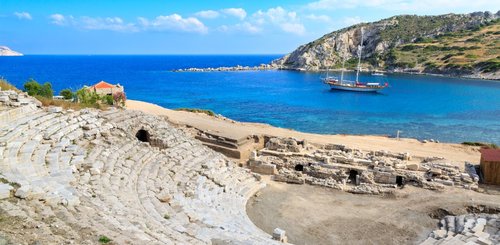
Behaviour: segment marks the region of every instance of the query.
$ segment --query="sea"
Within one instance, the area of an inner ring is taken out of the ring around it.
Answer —
[[[0,57],[0,76],[20,88],[30,77],[40,82],[51,82],[56,93],[65,88],[76,90],[85,85],[92,85],[102,80],[123,85],[128,98],[154,103],[167,108],[195,108],[208,109],[229,118],[240,121],[266,123],[274,126],[312,133],[330,134],[381,135],[393,137],[400,131],[400,136],[422,140],[427,139],[458,143],[466,141],[486,142],[500,144],[500,81],[494,81],[421,75],[391,74],[381,77],[365,73],[360,74],[360,81],[387,82],[391,86],[379,93],[368,93],[333,91],[319,80],[325,73],[272,70],[268,71],[207,72],[175,72],[171,70],[195,67],[200,68],[228,66],[254,66],[271,62],[282,55],[28,55],[21,57]],[[355,73],[345,73],[346,79],[355,79]]]

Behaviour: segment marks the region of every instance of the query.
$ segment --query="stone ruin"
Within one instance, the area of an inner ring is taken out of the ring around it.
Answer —
[[[69,242],[79,244],[96,244],[100,235],[104,235],[117,244],[270,244],[279,243],[252,223],[246,214],[245,208],[248,198],[266,185],[260,181],[260,176],[240,167],[222,155],[204,146],[199,142],[161,118],[135,111],[112,109],[103,111],[94,109],[66,110],[57,107],[41,108],[39,102],[25,95],[10,91],[0,91],[0,178],[3,182],[0,186],[0,209],[5,215],[22,219],[26,228],[36,227],[37,240],[28,242],[40,242],[48,244],[61,244]],[[84,231],[90,232],[92,236],[86,236]],[[26,240],[32,235],[26,234]]]
[[[421,245],[431,245],[438,244],[447,245],[470,244],[478,244],[485,245],[500,244],[500,233],[499,229],[500,225],[500,219],[498,214],[491,214],[483,213],[481,214],[470,214],[455,216],[449,215],[440,220],[439,224],[440,228],[433,231],[430,235]]]
[[[249,161],[249,168],[256,173],[273,175],[273,180],[297,184],[309,184],[322,186],[359,194],[377,194],[392,193],[399,187],[409,184],[427,189],[436,190],[442,189],[448,186],[452,186],[475,190],[478,188],[478,176],[473,167],[467,165],[466,172],[462,172],[459,167],[445,162],[442,158],[435,158],[424,159],[420,163],[413,160],[409,153],[394,153],[383,151],[362,151],[341,145],[331,144],[315,146],[306,142],[290,138],[268,138],[264,148],[252,154]]]

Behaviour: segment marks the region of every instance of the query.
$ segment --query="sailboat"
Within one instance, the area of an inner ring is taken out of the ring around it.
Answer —
[[[387,87],[388,87],[388,83],[382,84],[374,82],[368,82],[364,83],[359,81],[359,75],[361,68],[361,58],[363,46],[363,29],[361,29],[361,42],[358,48],[358,62],[356,76],[356,81],[344,80],[344,72],[345,58],[343,58],[342,68],[341,75],[340,79],[328,75],[328,70],[327,72],[327,76],[322,79],[325,84],[329,85],[331,89],[340,90],[350,91],[365,92],[377,92]]]

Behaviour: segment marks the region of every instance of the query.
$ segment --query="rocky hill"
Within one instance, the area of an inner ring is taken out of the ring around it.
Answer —
[[[485,77],[499,79],[500,49],[499,39],[500,33],[500,10],[495,14],[488,12],[479,12],[468,14],[451,14],[431,16],[401,15],[371,23],[363,23],[348,27],[328,34],[312,42],[301,46],[291,53],[271,63],[275,68],[314,71],[340,67],[343,56],[347,59],[347,67],[355,67],[358,48],[361,41],[361,28],[364,32],[363,50],[362,59],[364,68],[373,69],[384,69],[405,72],[420,72],[479,77]]]
[[[23,56],[23,54],[12,50],[9,47],[5,46],[0,46],[0,56]]]

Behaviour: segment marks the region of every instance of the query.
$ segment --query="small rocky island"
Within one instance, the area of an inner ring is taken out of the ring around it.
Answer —
[[[23,56],[23,54],[12,50],[9,47],[5,46],[0,46],[0,56]]]

